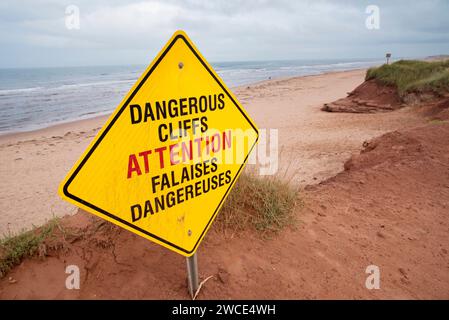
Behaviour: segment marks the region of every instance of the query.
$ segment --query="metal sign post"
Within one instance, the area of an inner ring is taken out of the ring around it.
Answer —
[[[191,256],[186,258],[187,267],[188,283],[188,287],[190,294],[192,298],[193,299],[198,289],[199,284],[198,283],[198,271],[197,258],[196,253]]]

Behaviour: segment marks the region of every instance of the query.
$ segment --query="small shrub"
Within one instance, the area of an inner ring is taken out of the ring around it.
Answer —
[[[226,232],[230,230],[233,232],[243,230],[249,228],[253,228],[265,234],[277,232],[283,228],[294,223],[294,214],[293,210],[297,201],[297,191],[288,183],[275,176],[266,177],[244,172],[237,181],[235,186],[231,191],[219,214],[216,221],[217,227]]]

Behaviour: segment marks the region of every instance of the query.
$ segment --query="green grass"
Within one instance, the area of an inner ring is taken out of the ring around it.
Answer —
[[[237,181],[235,186],[231,191],[222,208],[217,218],[216,223],[218,228],[222,229],[225,233],[229,232],[234,233],[249,228],[253,228],[265,235],[275,233],[287,226],[294,224],[295,220],[293,210],[297,201],[298,192],[290,184],[275,176],[258,176],[244,171]]]
[[[395,86],[398,90],[400,97],[410,92],[423,92],[430,91],[439,94],[449,92],[449,60],[431,62],[411,60],[401,60],[394,63],[387,65],[386,64],[379,67],[371,68],[367,71],[366,80],[376,79],[377,80],[384,84]]]
[[[248,228],[252,228],[268,236],[279,231],[287,226],[292,226],[295,221],[294,209],[297,202],[298,191],[287,182],[275,176],[257,176],[244,171],[238,180],[235,186],[231,191],[218,216],[215,225],[226,233],[230,231],[234,233]],[[44,241],[53,235],[56,227],[65,232],[59,225],[59,220],[55,218],[41,227],[14,235],[9,235],[0,241],[0,278],[4,277],[10,270],[24,259],[35,255]]]
[[[40,245],[52,234],[54,229],[58,224],[58,220],[54,218],[42,227],[33,229],[33,230],[22,232],[16,235],[10,235],[1,240],[0,241],[0,278],[4,277],[13,267],[21,262],[24,258],[33,256],[38,250]]]
[[[431,119],[430,121],[429,119],[429,123],[435,125],[444,124],[448,122],[448,120],[435,119]]]

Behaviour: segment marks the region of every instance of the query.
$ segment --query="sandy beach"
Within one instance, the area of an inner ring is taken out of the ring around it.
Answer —
[[[449,135],[449,96],[439,96],[432,100],[408,104],[400,102],[390,88],[365,79],[366,69],[310,76],[273,80],[236,88],[234,92],[261,130],[279,130],[279,175],[299,188],[294,208],[295,223],[271,238],[265,238],[255,229],[229,233],[213,226],[198,251],[201,280],[210,279],[201,290],[200,299],[447,299],[449,280],[447,269],[448,245],[449,147],[444,141]],[[66,216],[58,222],[58,227],[39,249],[38,256],[25,259],[0,280],[0,299],[118,299],[189,299],[185,285],[185,258],[141,237],[63,202],[55,192],[60,181],[101,127],[107,117],[99,117],[90,120],[71,122],[32,132],[12,134],[0,138],[1,160],[1,232],[6,233],[41,224],[54,216]],[[64,271],[67,264],[76,264],[81,270],[81,290],[67,290],[64,284],[67,275]],[[381,269],[380,290],[367,290],[367,266],[375,265]],[[331,111],[343,108],[350,110],[343,112]]]
[[[352,153],[359,151],[364,141],[390,131],[406,126],[411,127],[422,123],[423,119],[407,108],[389,114],[352,114],[328,113],[320,111],[322,104],[341,98],[358,85],[363,82],[366,70],[356,70],[318,75],[266,81],[252,85],[239,87],[234,90],[238,98],[261,129],[279,129],[279,141],[280,159],[278,172],[292,180],[301,187],[318,183],[343,170],[343,165]],[[44,223],[54,216],[58,217],[75,213],[78,209],[61,200],[56,192],[58,185],[66,173],[94,137],[107,118],[103,116],[57,125],[39,130],[0,136],[1,165],[0,170],[0,210],[2,214],[0,218],[0,234],[14,233]]]

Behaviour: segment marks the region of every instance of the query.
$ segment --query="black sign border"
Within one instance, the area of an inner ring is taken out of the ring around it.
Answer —
[[[90,208],[121,223],[157,240],[180,251],[190,254],[194,253],[209,226],[217,214],[219,209],[233,186],[237,177],[247,161],[249,155],[258,141],[258,130],[242,110],[239,105],[221,82],[212,71],[186,38],[182,34],[178,34],[167,47],[163,52],[128,98],[89,151],[72,174],[63,187],[63,192],[65,196]],[[255,142],[251,147],[245,159],[214,212],[201,234],[192,250],[188,250],[180,247],[145,230],[136,226],[129,222],[118,217],[113,214],[94,205],[72,194],[68,190],[69,186],[92,154],[132,100],[135,95],[146,81],[171,48],[179,39],[182,39],[213,78],[220,86],[256,132],[257,136]]]

